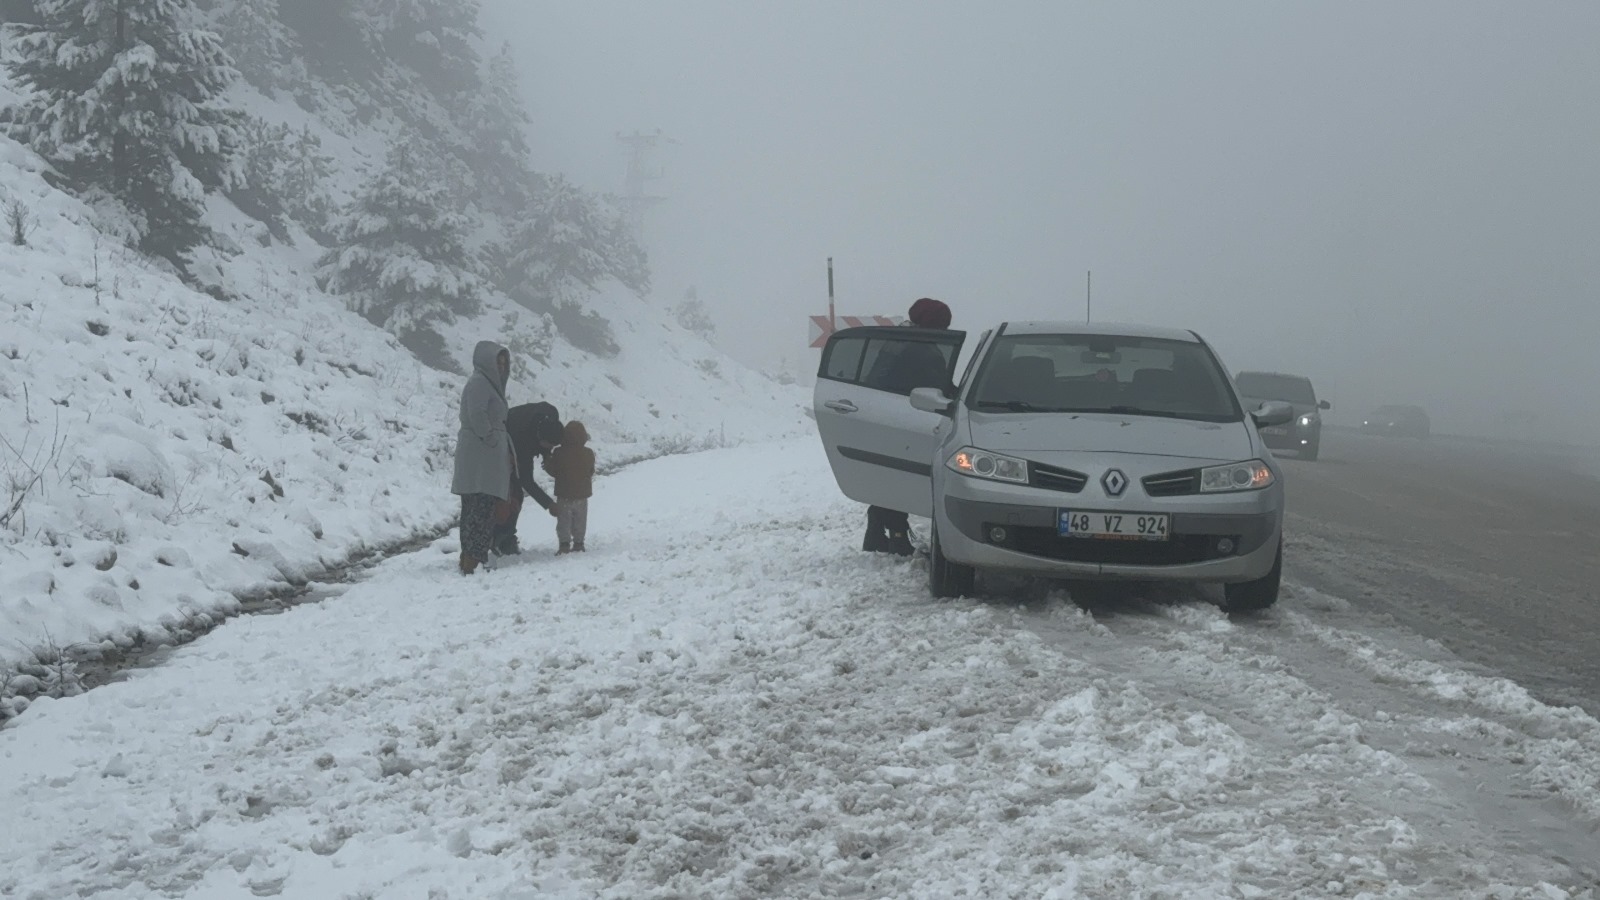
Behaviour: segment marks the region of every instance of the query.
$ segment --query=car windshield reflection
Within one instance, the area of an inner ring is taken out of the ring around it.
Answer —
[[[1131,415],[1219,422],[1241,421],[1243,417],[1220,366],[1203,344],[1162,339],[1097,335],[1029,334],[998,337],[971,392],[971,409],[1022,413]]]

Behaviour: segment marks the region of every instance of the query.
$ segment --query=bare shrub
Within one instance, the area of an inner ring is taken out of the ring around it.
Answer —
[[[3,207],[4,223],[15,246],[26,246],[29,238],[38,225],[38,220],[27,204],[20,200],[12,198],[5,201]]]
[[[203,471],[203,467],[197,463],[191,466],[186,478],[175,487],[170,508],[159,517],[162,523],[171,526],[208,510],[201,500],[195,498],[190,489]]]
[[[0,529],[22,521],[25,502],[30,495],[41,489],[45,473],[57,467],[67,439],[61,430],[59,407],[56,413],[54,430],[48,441],[35,439],[33,429],[24,432],[19,446],[12,443],[4,434],[0,434],[0,445],[10,454],[0,461],[0,480],[6,493],[5,505],[0,510]]]

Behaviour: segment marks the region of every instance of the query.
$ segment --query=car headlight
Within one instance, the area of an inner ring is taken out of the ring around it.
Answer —
[[[1310,427],[1314,422],[1314,418],[1310,415],[1304,415],[1299,418],[1299,425],[1305,427]]]
[[[981,478],[1023,484],[1028,483],[1028,463],[1023,460],[966,446],[951,456],[947,463],[949,469],[964,475]]]
[[[1200,491],[1204,493],[1249,491],[1262,489],[1274,484],[1275,477],[1271,469],[1260,460],[1249,461],[1202,469]]]

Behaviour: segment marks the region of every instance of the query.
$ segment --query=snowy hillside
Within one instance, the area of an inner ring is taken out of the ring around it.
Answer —
[[[266,240],[264,227],[214,197],[209,218],[231,249],[196,269],[215,286],[206,294],[94,230],[91,210],[43,180],[44,162],[16,142],[0,137],[0,186],[28,214],[27,244],[0,243],[0,541],[0,697],[71,686],[39,683],[60,674],[17,676],[9,667],[56,655],[91,656],[108,646],[170,640],[204,628],[239,605],[236,595],[282,589],[381,548],[436,535],[451,525],[458,503],[447,491],[461,377],[423,366],[392,337],[319,290],[311,272],[320,248]],[[548,400],[587,424],[604,467],[642,458],[801,431],[803,397],[737,364],[672,323],[669,314],[621,290],[594,297],[588,307],[611,320],[619,353],[602,361],[541,330],[533,314],[493,296],[481,316],[451,326],[459,359],[476,339],[506,339],[509,315],[519,351],[510,401]],[[0,76],[0,103],[15,96]]]

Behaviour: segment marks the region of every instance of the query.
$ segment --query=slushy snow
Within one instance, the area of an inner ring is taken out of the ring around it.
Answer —
[[[922,563],[857,552],[862,508],[839,497],[815,436],[645,462],[597,483],[588,553],[554,558],[550,522],[533,515],[523,528],[528,553],[467,579],[455,573],[453,539],[389,561],[335,597],[277,615],[236,618],[159,665],[72,699],[39,701],[0,734],[0,894],[12,897],[403,898],[725,897],[1594,898],[1597,888],[1600,725],[1578,711],[1546,708],[1513,684],[1466,672],[1430,644],[1362,622],[1343,600],[1293,585],[1273,612],[1231,621],[1207,595],[1129,596],[1082,608],[1047,583],[998,583],[985,600],[930,601]]]

